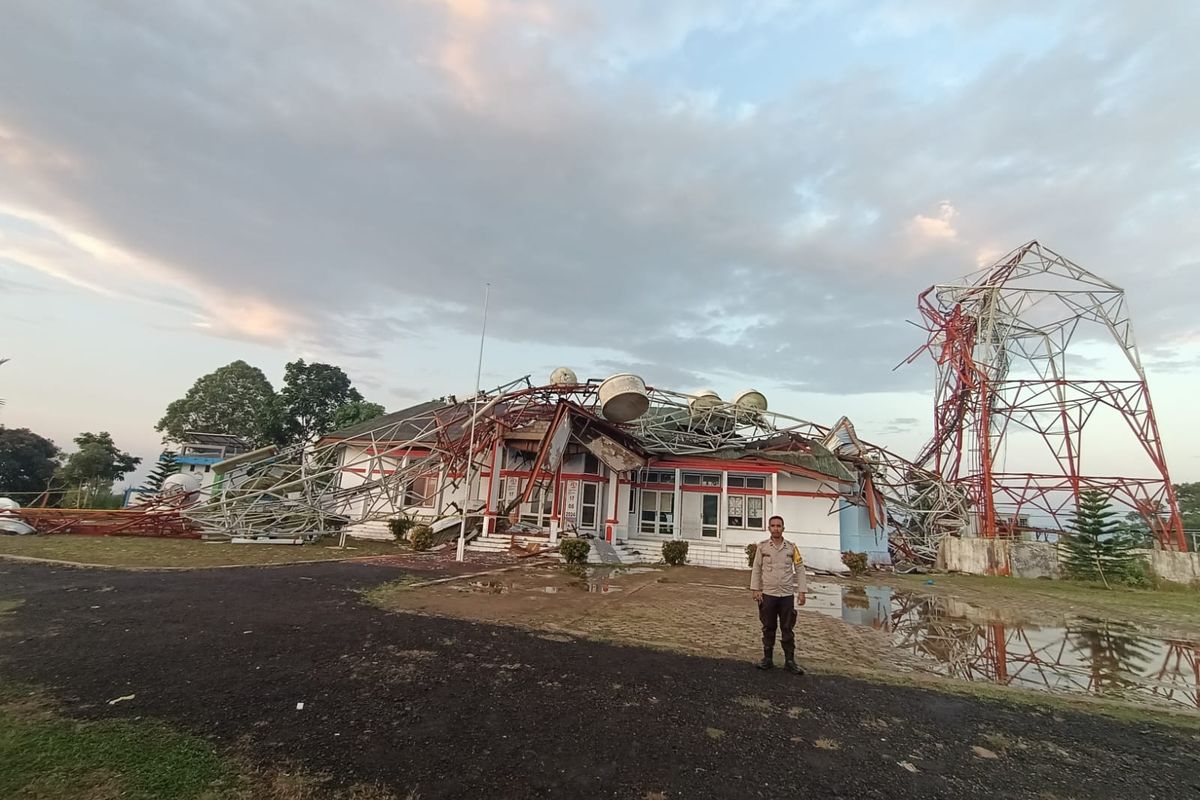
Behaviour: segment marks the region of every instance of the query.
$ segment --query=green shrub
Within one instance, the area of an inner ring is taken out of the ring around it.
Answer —
[[[757,548],[757,544],[754,543],[746,544],[745,551],[747,558],[748,566],[753,567],[756,556]]]
[[[564,561],[568,564],[582,564],[586,563],[591,547],[589,540],[579,538],[568,538],[563,540],[559,546],[559,551]]]
[[[404,541],[407,537],[412,528],[416,526],[416,521],[406,515],[388,520],[388,527],[393,536],[396,541]]]
[[[842,563],[846,565],[850,571],[852,576],[860,576],[866,573],[869,565],[868,554],[864,552],[857,552],[850,551],[842,553],[841,558]]]
[[[664,562],[668,565],[673,566],[678,566],[686,563],[689,543],[683,540],[674,540],[664,542],[662,546],[662,553]]]
[[[409,534],[409,541],[413,550],[422,551],[430,549],[433,545],[434,535],[432,529],[427,525],[422,524],[412,528]]]
[[[1156,588],[1156,581],[1149,562],[1146,558],[1135,555],[1125,567],[1119,579],[1125,585],[1134,588]]]

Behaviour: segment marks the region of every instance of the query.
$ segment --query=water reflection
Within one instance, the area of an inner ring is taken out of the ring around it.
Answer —
[[[1200,708],[1200,644],[1193,641],[1163,638],[1145,634],[1133,626],[1104,619],[1080,618],[1060,621],[1059,625],[1036,623],[993,609],[984,608],[950,598],[874,586],[852,587],[818,584],[808,607],[855,625],[869,626],[889,633],[894,645],[920,657],[937,672],[954,677],[1061,692],[1082,693],[1148,703]]]

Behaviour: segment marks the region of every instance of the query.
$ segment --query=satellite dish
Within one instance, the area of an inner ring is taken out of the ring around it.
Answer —
[[[759,391],[752,389],[747,389],[738,393],[733,399],[733,403],[742,410],[757,412],[761,412],[766,411],[768,407],[767,398]]]
[[[577,385],[579,381],[575,372],[571,369],[567,367],[560,367],[553,370],[550,376],[550,381],[551,385],[560,386],[572,386]]]
[[[178,494],[189,495],[199,491],[201,487],[201,480],[199,475],[194,473],[177,473],[169,476],[163,481],[160,493],[164,495],[171,495]]]
[[[721,404],[721,400],[716,391],[709,389],[700,389],[688,402],[689,408],[693,415],[698,415],[711,410]]]
[[[638,376],[628,373],[620,373],[607,378],[599,385],[598,392],[602,414],[609,421],[620,423],[629,422],[643,415],[649,408],[650,403],[644,380]]]

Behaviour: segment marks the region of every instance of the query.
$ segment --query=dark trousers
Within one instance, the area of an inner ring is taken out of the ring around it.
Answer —
[[[762,627],[762,638],[764,657],[770,659],[774,649],[777,628],[782,628],[781,643],[786,660],[791,661],[795,658],[794,629],[797,618],[794,595],[778,597],[764,594],[760,603],[759,614]]]

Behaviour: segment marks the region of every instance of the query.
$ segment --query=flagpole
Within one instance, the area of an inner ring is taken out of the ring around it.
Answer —
[[[475,388],[472,398],[472,413],[470,427],[468,457],[466,472],[466,493],[461,510],[461,520],[456,552],[456,561],[461,562],[465,560],[465,543],[467,508],[471,498],[472,471],[475,459],[474,454],[477,404],[479,397],[486,330],[488,306],[490,295],[490,283],[485,283],[485,293]],[[496,480],[497,476],[493,475],[492,480]]]

